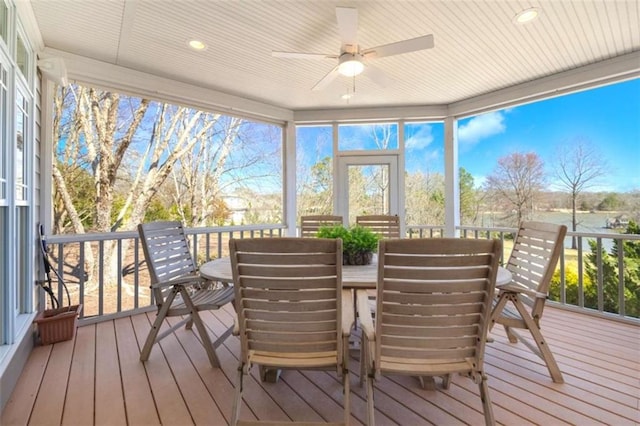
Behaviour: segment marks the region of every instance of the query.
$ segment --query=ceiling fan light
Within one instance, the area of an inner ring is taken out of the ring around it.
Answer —
[[[339,73],[345,76],[350,77],[356,76],[363,72],[364,66],[358,55],[345,53],[340,57],[340,61],[338,69]]]

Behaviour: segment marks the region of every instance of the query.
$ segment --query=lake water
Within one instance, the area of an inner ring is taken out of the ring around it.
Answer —
[[[609,212],[602,212],[590,213],[587,212],[583,213],[577,213],[577,232],[611,234],[617,234],[616,230],[610,229],[605,227],[607,218],[615,217],[619,213]],[[537,212],[534,217],[534,220],[566,225],[569,231],[571,230],[571,212]],[[607,239],[602,239],[603,246],[608,253],[613,245],[613,240]],[[583,238],[582,244],[583,250],[589,251],[590,249],[587,238]],[[571,239],[567,238],[565,242],[565,247],[571,247]]]

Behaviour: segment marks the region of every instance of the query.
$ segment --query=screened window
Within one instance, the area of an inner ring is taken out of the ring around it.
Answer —
[[[16,61],[18,68],[21,72],[25,79],[29,79],[29,54],[24,41],[20,35],[17,35],[16,42]]]
[[[3,0],[0,0],[0,37],[7,45],[8,23],[8,9],[6,5]]]
[[[444,125],[440,122],[411,122],[404,125],[405,167],[405,222],[408,227],[412,225],[444,225]]]
[[[375,124],[343,124],[339,126],[338,134],[339,138],[338,147],[339,151],[364,150],[397,150],[399,146],[398,141],[398,123],[377,123]]]
[[[27,161],[28,155],[25,142],[27,137],[28,123],[28,101],[18,90],[16,93],[16,124],[15,147],[15,156],[16,198],[17,201],[27,201],[27,190],[28,186],[27,173],[28,168]]]
[[[297,200],[297,217],[305,215],[333,214],[333,138],[331,124],[321,126],[298,126],[296,130]]]
[[[7,193],[7,160],[9,149],[9,145],[7,135],[6,122],[5,118],[7,113],[7,70],[4,68],[2,63],[0,63],[0,206],[6,206],[8,194]]]
[[[188,227],[223,225],[278,224],[283,222],[283,127],[179,106],[78,85],[58,90],[57,95],[64,107],[54,119],[58,124],[59,139],[53,142],[55,164],[65,164],[59,170],[67,185],[63,188],[54,187],[54,191],[71,199],[75,208],[82,216],[86,228],[108,232],[118,217],[134,218],[119,221],[120,229],[133,229],[138,222],[172,218],[183,220]],[[94,126],[82,126],[83,121],[105,123],[106,112],[113,104],[118,106],[117,118],[105,126],[113,132],[106,139],[119,140],[129,132],[134,136],[126,151],[118,152],[113,148],[113,156],[120,155],[117,179],[113,186],[114,200],[112,206],[100,205],[93,182],[103,166],[95,156],[100,138]],[[65,205],[54,203],[54,221],[59,232],[72,232]],[[113,217],[100,217],[100,210],[112,209]],[[75,102],[84,97],[91,99],[93,104]],[[146,191],[145,187],[158,187],[159,191]],[[133,199],[132,203],[118,203],[128,199]],[[139,115],[143,117],[139,123],[136,119]]]

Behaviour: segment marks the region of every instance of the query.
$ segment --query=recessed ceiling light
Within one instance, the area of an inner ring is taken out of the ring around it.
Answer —
[[[350,93],[346,93],[341,96],[341,99],[346,100],[351,99],[353,96],[354,95]]]
[[[188,42],[188,46],[192,49],[197,51],[201,51],[206,50],[207,46],[205,43],[199,40],[194,39],[189,41]]]
[[[519,24],[524,24],[530,22],[534,20],[539,16],[539,12],[537,8],[533,7],[520,11],[514,18],[514,22],[515,22]]]

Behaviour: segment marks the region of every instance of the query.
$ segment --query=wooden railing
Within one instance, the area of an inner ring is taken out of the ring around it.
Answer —
[[[640,247],[640,235],[604,233],[567,232],[565,240],[565,249],[561,255],[551,287],[548,303],[572,310],[578,310],[583,313],[640,324],[638,313],[640,306],[640,282],[630,283],[625,282],[630,275],[630,267],[625,266],[625,254],[623,248],[625,242],[630,242]],[[500,238],[503,242],[503,255],[502,264],[508,258],[516,232],[516,228],[492,228],[463,226],[458,228],[462,238]],[[444,226],[407,226],[407,234],[408,238],[433,237],[442,237],[444,233]],[[570,248],[573,238],[576,243],[576,249]],[[640,271],[636,271],[634,279],[640,279]],[[591,248],[591,244],[595,244],[595,255]],[[634,268],[640,268],[636,260]],[[587,274],[587,268],[591,269],[591,274]],[[588,261],[587,256],[594,258]],[[596,279],[591,281],[590,275]]]
[[[50,247],[50,259],[68,286],[73,303],[82,303],[85,307],[81,322],[95,322],[144,310],[155,309],[148,288],[148,275],[137,232],[115,232],[49,236],[47,240]],[[640,235],[570,232],[566,235],[568,244],[574,236],[577,242],[577,250],[566,248],[562,254],[552,288],[549,302],[567,309],[578,310],[584,313],[640,324],[640,320],[637,315],[639,290],[628,289],[625,273],[625,262],[623,244],[629,242],[640,244]],[[228,242],[230,238],[283,236],[285,227],[281,225],[245,226],[195,228],[187,229],[194,257],[199,264],[228,254]],[[499,238],[504,242],[503,262],[508,257],[516,229],[505,228],[465,227],[458,228],[462,238]],[[407,226],[407,237],[412,238],[438,238],[444,235],[444,226]],[[57,293],[60,300],[67,301],[62,286],[58,284]],[[596,248],[596,253],[593,257],[587,241],[592,241]],[[614,245],[617,249],[615,257],[610,254]],[[587,261],[587,255],[594,258]],[[596,277],[594,283],[590,276]],[[589,275],[586,268],[592,271]]]
[[[123,232],[53,235],[46,238],[49,248],[49,259],[69,290],[72,304],[80,303],[84,305],[81,322],[95,322],[109,318],[128,315],[137,311],[155,309],[148,286],[149,278],[137,231]],[[249,226],[211,227],[191,228],[187,230],[193,255],[199,265],[209,260],[228,255],[228,241],[232,238],[265,237],[281,236],[284,232],[284,225],[255,225]],[[57,298],[66,305],[67,298],[62,284],[57,282]]]

